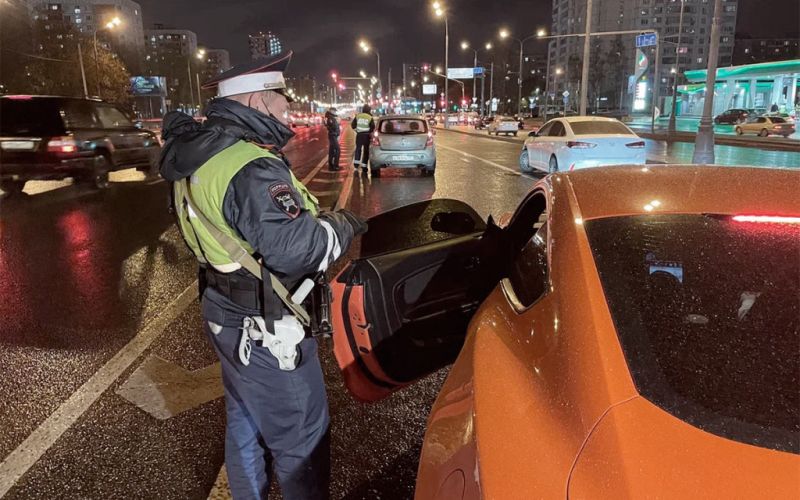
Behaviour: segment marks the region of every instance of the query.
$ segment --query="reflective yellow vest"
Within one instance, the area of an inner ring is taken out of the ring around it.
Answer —
[[[362,133],[369,132],[370,128],[370,123],[372,120],[372,115],[365,113],[359,113],[356,117],[356,133]]]
[[[190,248],[200,262],[213,264],[221,272],[232,272],[240,267],[188,208],[184,199],[184,192],[188,189],[196,207],[216,228],[237,241],[250,255],[254,253],[253,248],[239,236],[237,232],[228,225],[223,214],[223,201],[231,180],[243,168],[252,161],[261,158],[279,159],[274,154],[252,143],[240,141],[213,156],[188,178],[174,183],[175,202],[180,230]],[[290,172],[292,184],[302,197],[304,208],[316,216],[318,212],[318,201],[298,179]]]

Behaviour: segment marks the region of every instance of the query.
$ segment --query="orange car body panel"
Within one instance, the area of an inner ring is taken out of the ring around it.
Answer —
[[[670,483],[701,462],[711,462],[708,478],[729,478],[733,472],[745,473],[755,483],[771,480],[782,483],[762,491],[795,492],[800,481],[800,461],[797,456],[733,442],[683,423],[638,396],[621,349],[583,225],[584,220],[613,216],[654,213],[695,213],[800,215],[800,173],[785,170],[721,167],[656,166],[599,168],[549,176],[533,187],[548,196],[551,291],[525,311],[516,311],[503,282],[492,292],[471,321],[464,348],[447,379],[432,410],[419,467],[416,498],[472,498],[504,499],[567,498],[571,474],[576,474],[571,485],[574,498],[681,497],[685,484],[670,490]],[[605,460],[622,465],[605,483],[599,483],[596,467]],[[461,470],[465,482],[461,496],[442,496],[442,491],[456,483],[452,472]],[[719,484],[702,483],[701,475],[694,474],[694,486],[714,490]],[[657,435],[630,449],[635,439],[647,431]],[[748,487],[738,491],[758,491]]]
[[[672,416],[643,398],[637,398],[612,408],[591,436],[580,456],[570,482],[569,493],[572,498],[643,498],[655,496],[666,499],[705,498],[758,498],[781,499],[800,498],[800,462],[796,455],[766,449],[721,438],[701,430]]]

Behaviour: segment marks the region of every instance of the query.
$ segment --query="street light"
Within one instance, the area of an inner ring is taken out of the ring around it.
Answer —
[[[367,77],[367,76],[364,70],[360,70],[359,73],[360,77],[366,79]]]
[[[527,41],[542,36],[543,29],[538,30],[537,34],[526,37],[527,38],[520,39],[512,37],[510,33],[507,29],[501,29],[498,36],[502,39],[508,38],[519,43],[520,50],[518,72],[518,116],[522,116],[522,74],[524,43]]]
[[[382,91],[381,75],[380,60],[380,54],[378,50],[371,46],[366,40],[363,39],[358,42],[360,47],[364,53],[368,53],[372,50],[375,54],[377,59],[377,67],[378,85],[379,91]]]
[[[712,119],[713,104],[720,42],[720,30],[722,19],[722,0],[715,0],[715,6],[712,20],[710,45],[708,53],[706,82],[703,114],[701,118],[695,140],[695,146],[692,163],[699,164],[710,164],[715,162],[714,141],[714,133]]]
[[[96,69],[96,89],[98,97],[100,96],[100,82],[99,61],[97,45],[97,33],[100,31],[109,31],[121,25],[122,21],[119,17],[115,17],[108,22],[107,22],[103,28],[94,30],[93,35],[94,56]],[[83,74],[83,67],[82,72]]]
[[[434,1],[432,5],[436,17],[444,18],[445,30],[445,128],[449,128],[449,83],[447,74],[449,67],[449,25],[447,13],[443,4],[438,1]]]
[[[668,126],[668,134],[674,134],[676,129],[677,93],[678,95],[678,81],[680,64],[683,24],[685,4],[685,0],[680,0],[680,11],[676,50],[676,67],[673,67],[671,71],[674,75],[673,79],[672,100],[671,111]]]

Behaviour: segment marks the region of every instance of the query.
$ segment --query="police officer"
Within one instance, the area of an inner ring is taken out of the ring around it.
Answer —
[[[353,163],[355,169],[361,168],[366,171],[369,159],[369,151],[371,135],[375,128],[374,120],[371,114],[371,109],[369,105],[365,104],[362,109],[362,112],[356,115],[352,121],[351,126],[356,132],[356,145]]]
[[[339,170],[340,147],[338,142],[341,131],[338,115],[336,108],[331,108],[326,112],[325,119],[325,125],[328,131],[329,150],[328,165],[330,171],[335,171]]]
[[[225,456],[230,488],[235,499],[267,498],[273,467],[285,499],[327,499],[329,486],[329,418],[325,388],[315,340],[306,336],[303,325],[308,323],[307,311],[299,303],[304,292],[296,289],[306,276],[325,271],[348,247],[355,236],[367,230],[363,222],[347,211],[321,213],[313,195],[295,178],[281,150],[294,135],[287,123],[289,98],[285,93],[284,71],[291,57],[291,51],[229,70],[205,85],[217,87],[218,97],[208,105],[206,122],[202,125],[183,113],[173,112],[165,116],[163,134],[166,143],[162,155],[161,174],[173,184],[174,203],[181,232],[197,259],[205,266],[208,285],[202,297],[203,327],[221,362],[227,415]]]

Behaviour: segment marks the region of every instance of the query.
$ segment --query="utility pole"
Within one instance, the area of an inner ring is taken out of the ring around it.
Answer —
[[[88,91],[86,78],[84,65],[83,60],[81,44],[79,42],[77,45],[82,82],[84,93],[84,97],[88,99]]]
[[[493,115],[493,111],[491,108],[494,102],[493,88],[494,76],[494,62],[492,59],[490,68],[490,92],[489,90],[490,98],[490,107],[489,109],[490,115]]]
[[[187,59],[187,72],[188,78],[187,83],[190,91],[191,103],[193,111],[192,112],[192,116],[194,116],[194,109],[195,105],[194,94],[191,75],[191,55]]]
[[[579,114],[584,117],[587,113],[588,87],[590,55],[590,37],[591,31],[592,9],[593,0],[587,0],[586,20],[585,29],[584,44],[582,68],[582,74],[580,92],[580,107]]]
[[[715,0],[715,4],[710,37],[710,47],[708,53],[706,85],[703,114],[697,131],[692,163],[698,164],[711,164],[715,162],[714,141],[714,133],[712,120],[713,104],[720,40],[720,29],[722,18],[722,0]]]
[[[656,40],[655,51],[656,55],[655,59],[654,76],[654,80],[652,92],[652,99],[651,132],[655,133],[655,127],[656,113],[659,96],[660,86],[660,70],[661,52],[660,48],[661,46],[659,34],[660,33],[656,32]]]
[[[474,51],[473,75],[473,89],[471,97],[472,101],[477,101],[476,97],[476,91],[477,77],[475,74],[475,68],[477,68],[478,62],[478,52],[476,48]],[[471,104],[470,102],[469,110],[471,110]]]
[[[483,117],[485,116],[485,70],[483,74],[482,72],[481,81],[481,101],[480,116]]]
[[[449,55],[449,32],[448,17],[445,13],[445,66],[444,70],[445,76],[444,83],[445,81],[445,129],[449,128]]]
[[[668,127],[668,134],[673,135],[676,130],[676,116],[677,108],[678,86],[678,79],[680,74],[680,63],[682,38],[683,22],[685,4],[685,0],[681,0],[680,6],[679,27],[679,31],[677,37],[675,74],[674,73],[672,96],[672,104]]]

